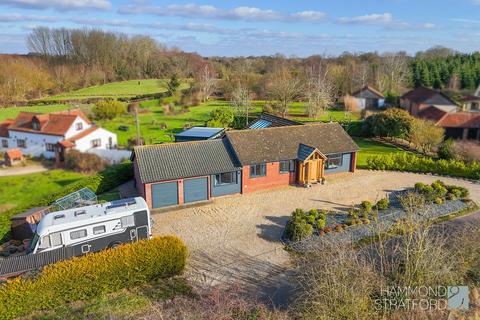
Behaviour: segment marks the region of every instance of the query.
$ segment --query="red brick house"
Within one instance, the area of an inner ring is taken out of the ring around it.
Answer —
[[[356,153],[359,148],[338,123],[314,124],[278,127],[250,130],[240,130],[228,131],[223,139],[136,147],[132,156],[136,185],[140,194],[152,208],[158,208],[186,204],[231,194],[246,193],[293,185],[307,185],[323,182],[327,175],[342,172],[354,172],[356,165]]]
[[[410,91],[405,94],[400,98],[400,102],[401,106],[413,116],[417,116],[422,111],[431,106],[434,106],[447,112],[451,112],[456,111],[457,105],[447,96],[440,92],[426,87],[421,86]]]

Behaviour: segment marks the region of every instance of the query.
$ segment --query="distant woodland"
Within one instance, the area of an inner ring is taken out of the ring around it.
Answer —
[[[206,96],[217,93],[229,98],[235,95],[247,94],[251,99],[266,99],[276,94],[290,95],[289,99],[301,100],[316,99],[319,91],[327,91],[335,97],[343,96],[367,84],[372,85],[389,97],[397,97],[411,87],[423,85],[439,89],[471,91],[480,84],[480,52],[470,53],[460,53],[444,47],[435,47],[412,56],[404,52],[378,53],[345,53],[334,57],[317,55],[305,58],[287,57],[281,55],[250,57],[203,57],[195,53],[188,53],[159,43],[147,36],[131,36],[94,29],[56,29],[37,27],[28,35],[27,44],[31,53],[27,55],[0,55],[0,105],[6,105],[81,88],[120,80],[175,77],[193,79],[192,83],[200,90],[207,90]]]

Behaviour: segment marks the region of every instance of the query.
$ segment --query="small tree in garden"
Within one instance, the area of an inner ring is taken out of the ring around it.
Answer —
[[[97,102],[92,109],[93,114],[95,119],[103,120],[107,119],[110,120],[114,118],[127,112],[127,107],[125,103],[115,100],[108,99],[110,100],[105,100]]]
[[[370,136],[404,138],[408,138],[412,129],[414,118],[404,110],[395,108],[391,108],[367,117],[363,124],[363,131],[366,136]]]
[[[413,122],[412,128],[409,134],[409,141],[421,149],[424,154],[429,154],[433,148],[441,144],[444,138],[444,134],[445,130],[441,127],[436,126],[433,122],[420,119],[415,119]]]
[[[211,114],[211,119],[207,124],[208,127],[220,127],[224,128],[226,127],[230,127],[233,122],[235,118],[234,112],[231,108],[225,107],[221,107],[223,108],[218,108],[212,111]]]
[[[74,171],[86,173],[98,172],[104,170],[106,166],[106,162],[96,154],[87,153],[83,153],[76,150],[71,150],[66,153],[65,158],[65,168]]]
[[[178,79],[176,74],[173,74],[170,78],[166,85],[168,94],[174,97],[180,85],[180,81]]]
[[[447,160],[451,160],[455,159],[455,157],[454,142],[452,138],[449,138],[441,143],[438,149],[437,153],[439,158]]]

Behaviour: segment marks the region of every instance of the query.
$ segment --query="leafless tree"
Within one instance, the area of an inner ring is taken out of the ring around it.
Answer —
[[[307,103],[307,113],[309,118],[317,118],[322,113],[326,111],[326,109],[332,105],[334,101],[334,87],[332,82],[328,76],[328,67],[324,66],[318,66],[316,67],[312,67],[307,71],[306,78],[306,83],[304,87],[304,92]]]
[[[253,110],[251,99],[252,99],[252,94],[248,88],[248,87],[244,85],[240,81],[234,89],[231,95],[230,105],[235,108],[236,112],[243,117],[245,117],[245,125],[248,125],[250,112]]]
[[[217,78],[215,71],[209,64],[205,63],[200,69],[197,75],[197,81],[200,88],[200,91],[203,101],[207,101],[212,93],[215,91],[217,84],[218,79]]]
[[[381,63],[379,68],[378,81],[378,89],[382,92],[400,93],[406,82],[408,77],[408,62],[406,54],[403,51],[398,53],[387,53],[382,56]]]
[[[278,102],[278,110],[284,117],[288,115],[289,106],[291,102],[300,95],[301,89],[301,82],[298,76],[292,74],[292,72],[284,66],[282,66],[273,73],[271,77],[272,77],[268,87],[269,87],[269,92],[271,97]]]

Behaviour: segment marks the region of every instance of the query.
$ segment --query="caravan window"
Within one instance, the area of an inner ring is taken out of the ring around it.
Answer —
[[[82,230],[78,230],[70,232],[70,238],[73,240],[85,237],[87,236],[87,230],[85,229],[80,229]]]
[[[42,239],[42,240],[39,246],[39,249],[45,249],[50,247],[51,245],[50,241],[50,237],[48,236],[44,236]]]
[[[106,232],[106,229],[104,225],[100,226],[93,227],[93,234],[96,235],[102,234]]]
[[[126,216],[121,218],[121,222],[122,228],[128,227],[135,226],[134,217],[133,215],[129,216]]]
[[[62,245],[63,244],[61,234],[59,233],[54,233],[50,235],[50,240],[51,244],[53,247]]]

